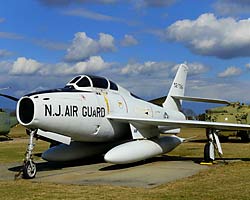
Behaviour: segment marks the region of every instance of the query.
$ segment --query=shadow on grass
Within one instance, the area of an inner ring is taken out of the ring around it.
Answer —
[[[191,161],[197,164],[199,164],[204,161],[203,157],[186,157],[176,156],[172,156],[162,155],[164,156],[155,157],[142,161],[130,164],[116,164],[102,168],[101,167],[100,171],[108,171],[126,169],[131,168],[147,164],[158,162],[178,161]],[[227,162],[239,160],[244,161],[250,161],[250,158],[229,158],[221,159],[223,158],[218,158],[215,160],[219,163],[218,164],[228,163]]]
[[[229,138],[228,140],[224,141],[219,141],[222,143],[230,143],[228,144],[233,143],[231,144],[237,143],[241,143],[246,144],[250,142],[247,142],[240,140],[242,139],[237,138]],[[187,142],[191,143],[207,143],[207,139],[197,139],[195,140],[191,140]]]
[[[162,156],[156,157],[151,158],[143,161],[135,162],[137,163],[127,164],[116,164],[102,168],[102,169],[99,170],[101,171],[118,170],[122,169],[135,167],[140,166],[146,164],[154,163],[159,162],[177,161],[193,161],[195,163],[200,164],[198,163],[202,162],[203,158],[191,157],[172,156],[163,155]]]
[[[40,162],[36,163],[37,169],[37,171],[46,171],[61,170],[59,169],[74,167],[86,165],[91,165],[95,164],[104,163],[104,161],[103,156],[96,156],[95,158],[79,160],[66,162],[46,162],[48,161]],[[19,166],[12,167],[8,169],[9,171],[18,172],[23,169],[23,165],[19,165]],[[36,154],[36,156],[38,155],[40,154]]]
[[[7,136],[3,135],[5,136],[0,136],[0,142],[10,141],[14,140],[13,139],[6,135]]]
[[[128,164],[123,164],[119,165],[115,164],[104,167],[99,169],[101,171],[106,171],[115,170],[126,169],[135,167],[140,166],[151,163],[167,161],[190,161],[190,160],[196,163],[202,162],[202,158],[186,157],[171,156],[163,155],[164,156],[155,157],[145,160],[134,163]],[[103,163],[105,162],[103,158],[103,156],[97,156],[97,157],[89,159],[79,160],[67,162],[47,162],[47,161],[36,163],[37,167],[37,171],[46,171],[61,170],[59,169],[74,167],[86,165],[91,165]],[[15,172],[19,172],[23,167],[22,165],[18,165],[10,168],[8,170]],[[36,156],[40,156],[42,154],[35,154]]]
[[[99,171],[112,171],[116,170],[127,169],[145,165],[146,164],[154,163],[158,162],[179,161],[191,161],[197,164],[199,164],[203,161],[203,157],[192,157],[170,156],[164,155],[162,156],[154,157],[143,161],[135,162],[137,163],[125,164],[115,164],[106,166],[99,169]],[[68,162],[42,162],[36,163],[37,165],[37,171],[49,171],[58,170],[66,168],[82,166],[87,165],[91,165],[103,163],[105,162],[103,158],[103,156],[97,156],[97,157],[89,159],[80,160]],[[240,160],[241,161],[250,161],[250,158],[226,158],[222,159],[217,157],[216,161],[220,164],[226,163],[232,161]],[[7,169],[14,172],[18,172],[23,169],[22,168],[22,165],[17,166]]]

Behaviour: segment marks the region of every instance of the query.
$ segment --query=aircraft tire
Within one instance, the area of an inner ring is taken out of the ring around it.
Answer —
[[[206,143],[204,149],[204,160],[205,162],[209,162],[213,161],[210,157],[210,143]]]
[[[26,179],[31,179],[35,178],[37,170],[36,168],[36,164],[32,161],[30,161],[32,160],[28,161],[24,164],[23,171],[23,178]]]

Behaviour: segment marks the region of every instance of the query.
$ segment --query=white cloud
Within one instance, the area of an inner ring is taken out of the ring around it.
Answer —
[[[11,53],[13,52],[8,51],[4,49],[0,49],[0,58],[7,57],[13,54]]]
[[[27,74],[25,75],[33,74],[39,70],[42,66],[42,64],[38,62],[37,61],[32,59],[28,59],[24,57],[19,57],[13,64],[13,65],[10,71],[10,74],[14,75],[18,75]]]
[[[107,15],[91,11],[81,8],[76,8],[78,9],[74,9],[63,11],[63,14],[70,16],[74,16],[86,18],[98,21],[102,21],[125,22],[123,19],[121,19]]]
[[[140,63],[129,63],[125,66],[121,68],[120,72],[122,75],[133,76],[150,76],[158,78],[159,77],[170,77],[175,74],[178,69],[180,64],[176,64],[171,62],[164,62],[146,61],[148,62]],[[191,63],[186,63],[188,66],[189,70],[188,74],[191,75],[199,75],[204,73],[208,71],[208,67],[201,63],[195,62]]]
[[[215,56],[221,58],[229,58],[245,56],[250,56],[250,19],[236,21],[235,19],[231,18],[225,18],[217,19],[212,13],[208,13],[200,16],[195,20],[181,20],[176,22],[167,28],[166,33],[166,38],[170,40],[182,43],[193,52],[197,54],[211,56]]]
[[[176,2],[178,0],[136,0],[130,1],[132,0],[127,1],[123,0],[39,0],[41,3],[47,6],[67,6],[71,4],[115,4],[128,3],[138,8],[151,7],[156,7],[169,6]]]
[[[12,63],[7,61],[0,61],[0,74],[3,74],[1,75],[8,73],[12,66]]]
[[[121,42],[121,45],[124,46],[133,46],[138,44],[138,41],[131,35],[126,34]]]
[[[70,9],[62,11],[62,14],[65,15],[71,16],[84,18],[93,20],[98,21],[109,22],[113,22],[122,23],[131,26],[135,26],[139,24],[139,22],[132,20],[132,21],[122,18],[120,18],[105,14],[98,12],[91,11],[83,8],[73,8],[75,9]]]
[[[225,99],[231,101],[238,101],[248,103],[250,103],[249,98],[250,100],[250,94],[246,91],[248,91],[250,86],[250,82],[242,79],[238,80],[234,79],[228,79],[213,77],[215,78],[191,79],[187,78],[187,90],[186,95],[191,96],[196,96],[212,98]]]
[[[47,89],[64,87],[64,85],[76,75],[81,74],[89,73],[98,75],[103,73],[103,71],[108,71],[112,67],[113,63],[109,63],[105,62],[102,58],[98,56],[94,56],[83,62],[79,62],[74,64],[66,63],[65,62],[52,64],[39,62],[35,60],[22,57],[17,58],[15,61],[0,61],[0,88],[10,86],[12,89],[12,95],[20,97],[25,94],[29,93],[38,89]]]
[[[163,74],[167,74],[167,73],[172,66],[173,68],[173,64],[171,63],[164,62],[146,61],[148,62],[140,63],[130,63],[125,66],[126,67],[121,68],[121,74],[126,75],[132,76],[137,75],[143,76],[148,75],[158,77],[158,76]]]
[[[204,73],[208,71],[208,67],[201,63],[197,62],[194,62],[190,63],[185,63],[188,67],[188,75],[199,75]],[[176,73],[177,69],[178,71],[179,65],[180,64],[176,64],[172,69],[173,73]]]
[[[217,2],[213,4],[213,6],[216,12],[222,15],[227,15],[244,14],[249,14],[250,12],[250,1],[248,0],[217,0]]]
[[[149,99],[156,97],[167,95],[168,90],[172,83],[174,77],[179,66],[179,65],[172,62],[162,62],[149,61],[142,63],[130,63],[120,68],[120,71],[112,74],[114,80],[118,79],[118,83],[137,95],[144,98]],[[188,75],[200,75],[205,73],[208,69],[206,66],[200,63],[188,63],[189,71]],[[197,77],[200,79],[201,76],[190,76],[193,77]]]
[[[248,63],[245,65],[247,69],[250,69],[250,63]]]
[[[46,89],[62,87],[75,75],[88,73],[98,75],[106,76],[137,95],[147,99],[166,95],[175,75],[175,68],[176,64],[171,62],[161,62],[149,61],[142,63],[132,63],[122,66],[118,63],[108,63],[98,56],[94,56],[82,62],[74,63],[67,63],[63,62],[54,64],[40,62],[26,58],[17,58],[15,62],[5,61],[0,61],[0,78],[1,80],[0,87],[12,86],[17,96],[39,89]],[[202,63],[192,62],[194,63],[187,63],[189,67],[189,71],[188,75],[197,73],[201,76],[188,76],[187,83],[186,94],[192,96],[197,96],[215,98],[219,98],[231,100],[237,100],[245,102],[250,100],[250,93],[247,92],[250,86],[249,81],[230,79],[222,79],[217,77],[209,78],[206,77],[208,68]],[[12,72],[14,68],[14,65],[19,66],[15,69],[19,69],[18,76],[13,76]]]
[[[100,37],[98,43],[98,45],[100,49],[99,51],[107,52],[108,51],[113,51],[115,50],[114,39],[112,35],[103,33],[100,33],[99,36]]]
[[[24,37],[15,33],[7,32],[0,32],[0,38],[10,39],[14,39],[18,40],[19,39],[23,39]]]
[[[238,76],[242,74],[242,70],[239,68],[232,66],[227,68],[226,67],[225,71],[222,72],[218,74],[218,77],[225,78],[227,77]]]
[[[135,0],[135,4],[137,8],[150,7],[160,7],[169,6],[175,3],[177,1],[175,0]]]
[[[191,62],[193,63],[187,63],[189,70],[189,75],[195,75],[204,73],[208,71],[208,67],[201,63],[195,62]]]
[[[70,47],[67,49],[67,53],[65,57],[65,60],[73,62],[81,61],[86,59],[92,56],[94,56],[100,53],[106,52],[110,52],[115,50],[115,47],[114,40],[113,36],[108,34],[102,33],[99,34],[99,40],[97,41],[87,36],[85,32],[79,32],[77,33],[76,33],[72,43]]]
[[[91,4],[95,3],[102,4],[111,4],[122,1],[123,0],[39,0],[41,3],[47,6],[66,6],[72,4]]]
[[[72,66],[69,65],[64,63],[65,64],[57,64],[57,66],[55,74],[68,75],[82,74],[89,73],[94,73],[99,72],[102,70],[104,70],[110,66],[111,64],[104,62],[104,60],[99,56],[94,56],[87,59],[89,60],[78,62]]]
[[[47,77],[58,76],[66,76],[80,74],[93,73],[97,73],[110,67],[114,64],[108,63],[103,60],[100,56],[93,56],[88,59],[84,61],[78,62],[74,64],[67,63],[63,62],[54,64],[46,63],[42,63],[32,59],[28,59],[24,57],[21,57],[17,58],[17,60],[13,62],[9,62],[5,61],[0,62],[0,72],[4,72],[13,75],[25,76],[29,75],[42,77],[47,76]]]

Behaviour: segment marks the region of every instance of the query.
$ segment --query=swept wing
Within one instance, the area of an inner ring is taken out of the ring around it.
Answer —
[[[221,130],[250,130],[250,125],[242,124],[223,123],[217,122],[195,121],[197,120],[180,120],[160,119],[138,118],[134,117],[120,116],[116,116],[110,115],[106,117],[111,120],[114,120],[126,123],[134,124],[132,123],[140,124],[146,126],[167,126],[175,128],[209,128]]]

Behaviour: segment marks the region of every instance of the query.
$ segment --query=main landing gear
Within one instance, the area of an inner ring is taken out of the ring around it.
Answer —
[[[206,129],[206,134],[208,141],[205,146],[204,149],[204,159],[205,163],[213,163],[213,162],[215,159],[215,150],[217,151],[219,156],[222,158],[223,152],[222,153],[222,148],[220,143],[218,135],[217,136],[218,130],[212,129]]]
[[[23,178],[27,179],[31,179],[35,177],[36,175],[37,170],[36,168],[36,164],[33,162],[32,153],[33,150],[35,145],[34,141],[34,137],[36,134],[37,130],[33,130],[28,134],[30,135],[29,142],[25,155],[25,158],[22,173],[23,171]]]

